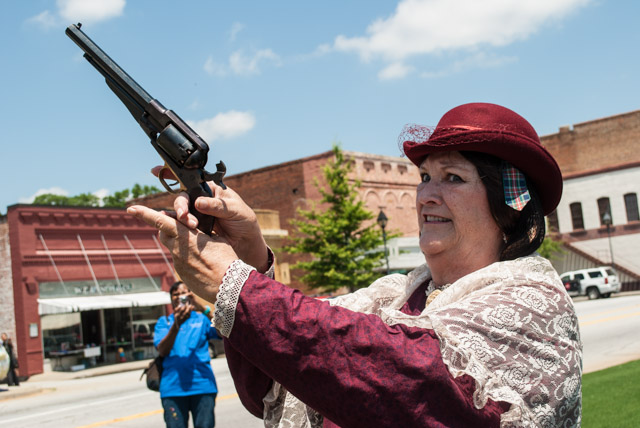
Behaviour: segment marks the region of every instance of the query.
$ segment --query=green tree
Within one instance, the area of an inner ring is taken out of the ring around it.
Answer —
[[[299,262],[292,267],[295,269],[303,269],[306,273],[299,279],[309,287],[327,292],[347,287],[352,291],[366,286],[382,274],[374,269],[380,267],[384,252],[379,249],[383,245],[382,234],[375,223],[365,227],[363,223],[374,218],[373,214],[366,209],[363,202],[359,199],[357,189],[361,185],[359,181],[349,182],[348,175],[353,166],[351,159],[346,159],[338,144],[333,144],[334,160],[328,162],[322,170],[329,190],[322,189],[317,179],[315,184],[321,195],[320,204],[328,204],[328,208],[323,212],[317,211],[315,203],[311,210],[298,210],[299,215],[305,220],[292,220],[292,224],[297,227],[301,235],[293,238],[293,244],[283,248],[287,253],[310,254],[313,260]]]
[[[153,194],[160,192],[160,189],[154,186],[142,186],[136,183],[132,188],[114,192],[114,195],[108,195],[101,199],[96,195],[88,193],[82,193],[71,197],[54,194],[43,194],[38,196],[34,199],[33,204],[38,205],[73,206],[98,207],[98,206],[113,207],[125,207],[128,200]]]
[[[39,205],[74,206],[84,206],[97,207],[100,203],[100,199],[95,195],[88,193],[84,193],[69,197],[68,196],[53,194],[43,194],[36,197],[35,198],[32,204]]]
[[[551,235],[547,235],[540,246],[537,251],[541,256],[550,260],[558,257],[558,255],[563,253],[562,242],[553,238]]]

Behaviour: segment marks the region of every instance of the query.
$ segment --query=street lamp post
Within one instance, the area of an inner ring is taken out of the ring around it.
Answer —
[[[384,245],[384,249],[386,264],[386,272],[388,276],[390,272],[388,256],[386,238],[386,231],[385,229],[388,222],[388,219],[381,209],[377,218],[377,222],[382,230],[383,241]]]
[[[612,267],[615,271],[614,264],[614,258],[612,246],[611,233],[612,218],[609,212],[607,210],[603,215],[602,220],[605,225],[606,225],[608,236],[609,245],[611,262]]]

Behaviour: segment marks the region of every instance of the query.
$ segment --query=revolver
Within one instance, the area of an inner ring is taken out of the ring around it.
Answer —
[[[114,61],[80,29],[82,24],[68,26],[65,32],[84,52],[84,58],[104,76],[107,85],[123,103],[150,139],[153,146],[165,163],[157,178],[168,192],[175,193],[181,190],[189,194],[189,210],[198,220],[198,229],[210,236],[214,223],[214,217],[201,213],[195,209],[194,203],[198,196],[212,196],[212,191],[207,181],[211,180],[224,189],[223,178],[226,172],[226,165],[221,160],[216,166],[216,173],[211,173],[205,170],[209,148],[206,142],[174,112],[165,108],[159,101],[153,98],[139,85]],[[165,177],[168,169],[172,172],[177,181],[173,183],[167,183]]]

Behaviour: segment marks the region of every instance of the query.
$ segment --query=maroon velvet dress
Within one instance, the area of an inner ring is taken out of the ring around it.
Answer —
[[[481,409],[475,408],[472,397],[475,390],[475,380],[467,375],[453,379],[442,359],[438,338],[433,330],[399,325],[387,326],[378,316],[354,312],[304,295],[254,271],[244,285],[239,297],[232,332],[225,342],[227,361],[242,403],[255,416],[263,418],[263,399],[275,380],[303,402],[324,416],[324,427],[499,427],[501,414],[509,409],[508,403],[490,401]],[[401,312],[414,315],[420,314],[426,303],[426,283],[416,290],[403,307]]]

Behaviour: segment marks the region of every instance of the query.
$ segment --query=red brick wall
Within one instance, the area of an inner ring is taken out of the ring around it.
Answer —
[[[541,142],[556,159],[564,176],[575,173],[601,169],[640,160],[640,110],[578,124],[571,127],[562,127],[558,133],[541,137]]]
[[[55,252],[54,262],[63,281],[92,280],[92,274],[82,252],[77,236],[80,236],[97,279],[114,279],[113,270],[102,241],[102,235],[107,242],[111,257],[120,278],[145,278],[146,274],[124,238],[125,234],[137,252],[151,276],[162,278],[161,288],[167,291],[173,280],[172,268],[168,266],[153,239],[156,234],[155,230],[119,209],[80,208],[74,207],[50,207],[27,205],[16,205],[9,207],[7,214],[11,253],[16,333],[21,375],[29,376],[43,371],[42,331],[38,312],[39,282],[59,282],[58,275],[38,235],[42,235],[49,251]],[[38,337],[29,337],[29,326],[32,322],[38,325]],[[162,251],[170,259],[167,251],[162,246]]]

